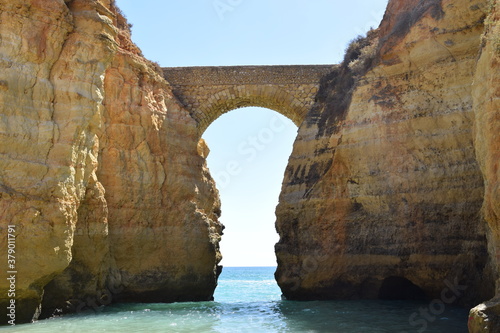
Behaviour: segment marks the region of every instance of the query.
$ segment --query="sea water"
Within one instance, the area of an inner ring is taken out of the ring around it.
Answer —
[[[167,304],[120,304],[107,307],[98,312],[75,314],[12,327],[1,327],[0,331],[48,333],[79,332],[218,332],[222,333],[255,332],[288,332],[293,333],[300,332],[317,333],[321,332],[372,333],[434,332],[451,333],[467,332],[467,310],[447,305],[443,308],[435,309],[432,302],[390,301],[323,301],[301,302],[282,300],[280,290],[274,279],[274,267],[247,268],[237,267],[226,267],[220,277],[214,302],[181,303]]]

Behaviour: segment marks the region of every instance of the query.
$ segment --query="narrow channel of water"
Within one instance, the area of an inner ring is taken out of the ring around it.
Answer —
[[[226,267],[221,275],[214,302],[162,304],[121,304],[105,308],[102,312],[73,315],[41,321],[33,324],[17,325],[13,327],[1,327],[0,331],[48,333],[59,332],[208,332],[230,333],[245,332],[259,333],[284,332],[296,333],[301,332],[316,333],[323,332],[356,333],[398,333],[409,332],[444,333],[467,333],[467,309],[448,306],[443,314],[433,315],[428,302],[398,301],[330,301],[298,302],[281,300],[281,293],[274,279],[275,267],[266,267],[236,268]],[[425,316],[420,315],[422,309],[427,310]]]

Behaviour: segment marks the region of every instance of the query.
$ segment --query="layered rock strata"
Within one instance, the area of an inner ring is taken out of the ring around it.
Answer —
[[[500,1],[492,1],[489,15],[485,21],[485,32],[482,37],[480,53],[476,69],[473,87],[473,96],[475,116],[475,141],[476,155],[484,177],[485,193],[483,207],[484,216],[490,228],[488,233],[489,247],[489,252],[497,278],[496,287],[497,292],[495,298],[472,309],[469,321],[469,332],[500,332],[500,299],[498,273],[500,269],[500,172],[499,164],[500,160],[500,24]]]
[[[487,227],[481,212],[485,190],[485,185],[474,145],[475,104],[472,84],[484,27],[483,22],[488,9],[488,1],[444,1],[390,1],[382,25],[364,40],[357,40],[351,47],[343,64],[325,79],[315,105],[300,128],[286,172],[277,213],[277,229],[281,238],[276,247],[278,261],[277,280],[285,296],[290,299],[420,298],[441,299],[444,289],[454,285],[465,288],[452,300],[461,304],[472,305],[490,297],[494,291],[494,280],[487,249]]]
[[[221,259],[218,249],[221,227],[217,220],[220,213],[220,205],[217,191],[206,167],[203,148],[200,155],[196,123],[174,98],[168,84],[139,57],[121,50],[115,56],[106,74],[104,84],[106,95],[104,102],[102,147],[100,151],[98,176],[107,192],[105,196],[109,212],[109,236],[110,250],[120,276],[123,290],[116,298],[121,301],[136,301],[163,302],[197,300],[210,300],[216,285],[216,265]]]
[[[217,192],[205,166],[205,159],[199,154],[195,122],[173,96],[169,86],[151,62],[145,60],[131,42],[126,23],[112,2],[89,0],[57,1],[0,1],[1,72],[0,77],[0,208],[2,241],[0,252],[7,253],[8,226],[15,226],[15,279],[16,324],[54,313],[93,309],[117,301],[154,301],[209,300],[215,287],[220,258],[218,243],[222,227],[217,220],[220,210]],[[5,309],[11,300],[6,296],[11,285],[5,275],[8,269],[2,269],[0,285],[2,322],[6,322]]]
[[[205,165],[208,148],[199,138],[200,125],[178,101],[156,65],[144,59],[130,39],[129,27],[112,0],[38,1],[0,0],[0,230],[1,234],[0,253],[8,253],[9,246],[15,246],[13,267],[1,265],[0,293],[1,323],[9,319],[4,312],[10,303],[11,275],[15,275],[16,324],[65,312],[95,310],[113,302],[162,302],[211,299],[216,284],[220,257],[218,245],[222,231],[218,193]],[[499,54],[498,1],[478,0],[390,1],[381,27],[351,44],[344,62],[323,78],[316,102],[301,126],[285,176],[276,222],[281,241],[275,246],[279,265],[276,276],[285,296],[291,299],[374,298],[431,298],[470,306],[490,299],[498,288],[500,229],[498,62]],[[498,332],[499,306],[496,298],[472,309],[468,328],[473,332]]]

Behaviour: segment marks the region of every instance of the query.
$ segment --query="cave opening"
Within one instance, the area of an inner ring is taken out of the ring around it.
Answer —
[[[397,276],[390,276],[385,279],[382,283],[380,288],[378,298],[384,300],[426,300],[427,298],[425,292],[419,287],[406,278]]]

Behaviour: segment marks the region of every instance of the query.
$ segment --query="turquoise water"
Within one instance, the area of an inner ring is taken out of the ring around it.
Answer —
[[[108,307],[99,313],[87,313],[40,321],[33,324],[18,325],[12,328],[2,327],[0,331],[48,333],[77,332],[216,332],[220,333],[255,332],[286,332],[294,333],[299,332],[318,333],[322,332],[371,333],[408,332],[457,333],[466,332],[467,310],[447,306],[446,311],[439,315],[433,315],[429,303],[423,302],[391,301],[349,301],[303,302],[281,301],[281,293],[274,280],[273,274],[276,268],[224,268],[215,295],[215,302],[160,304],[125,304]],[[419,314],[420,309],[427,309],[426,319]]]

